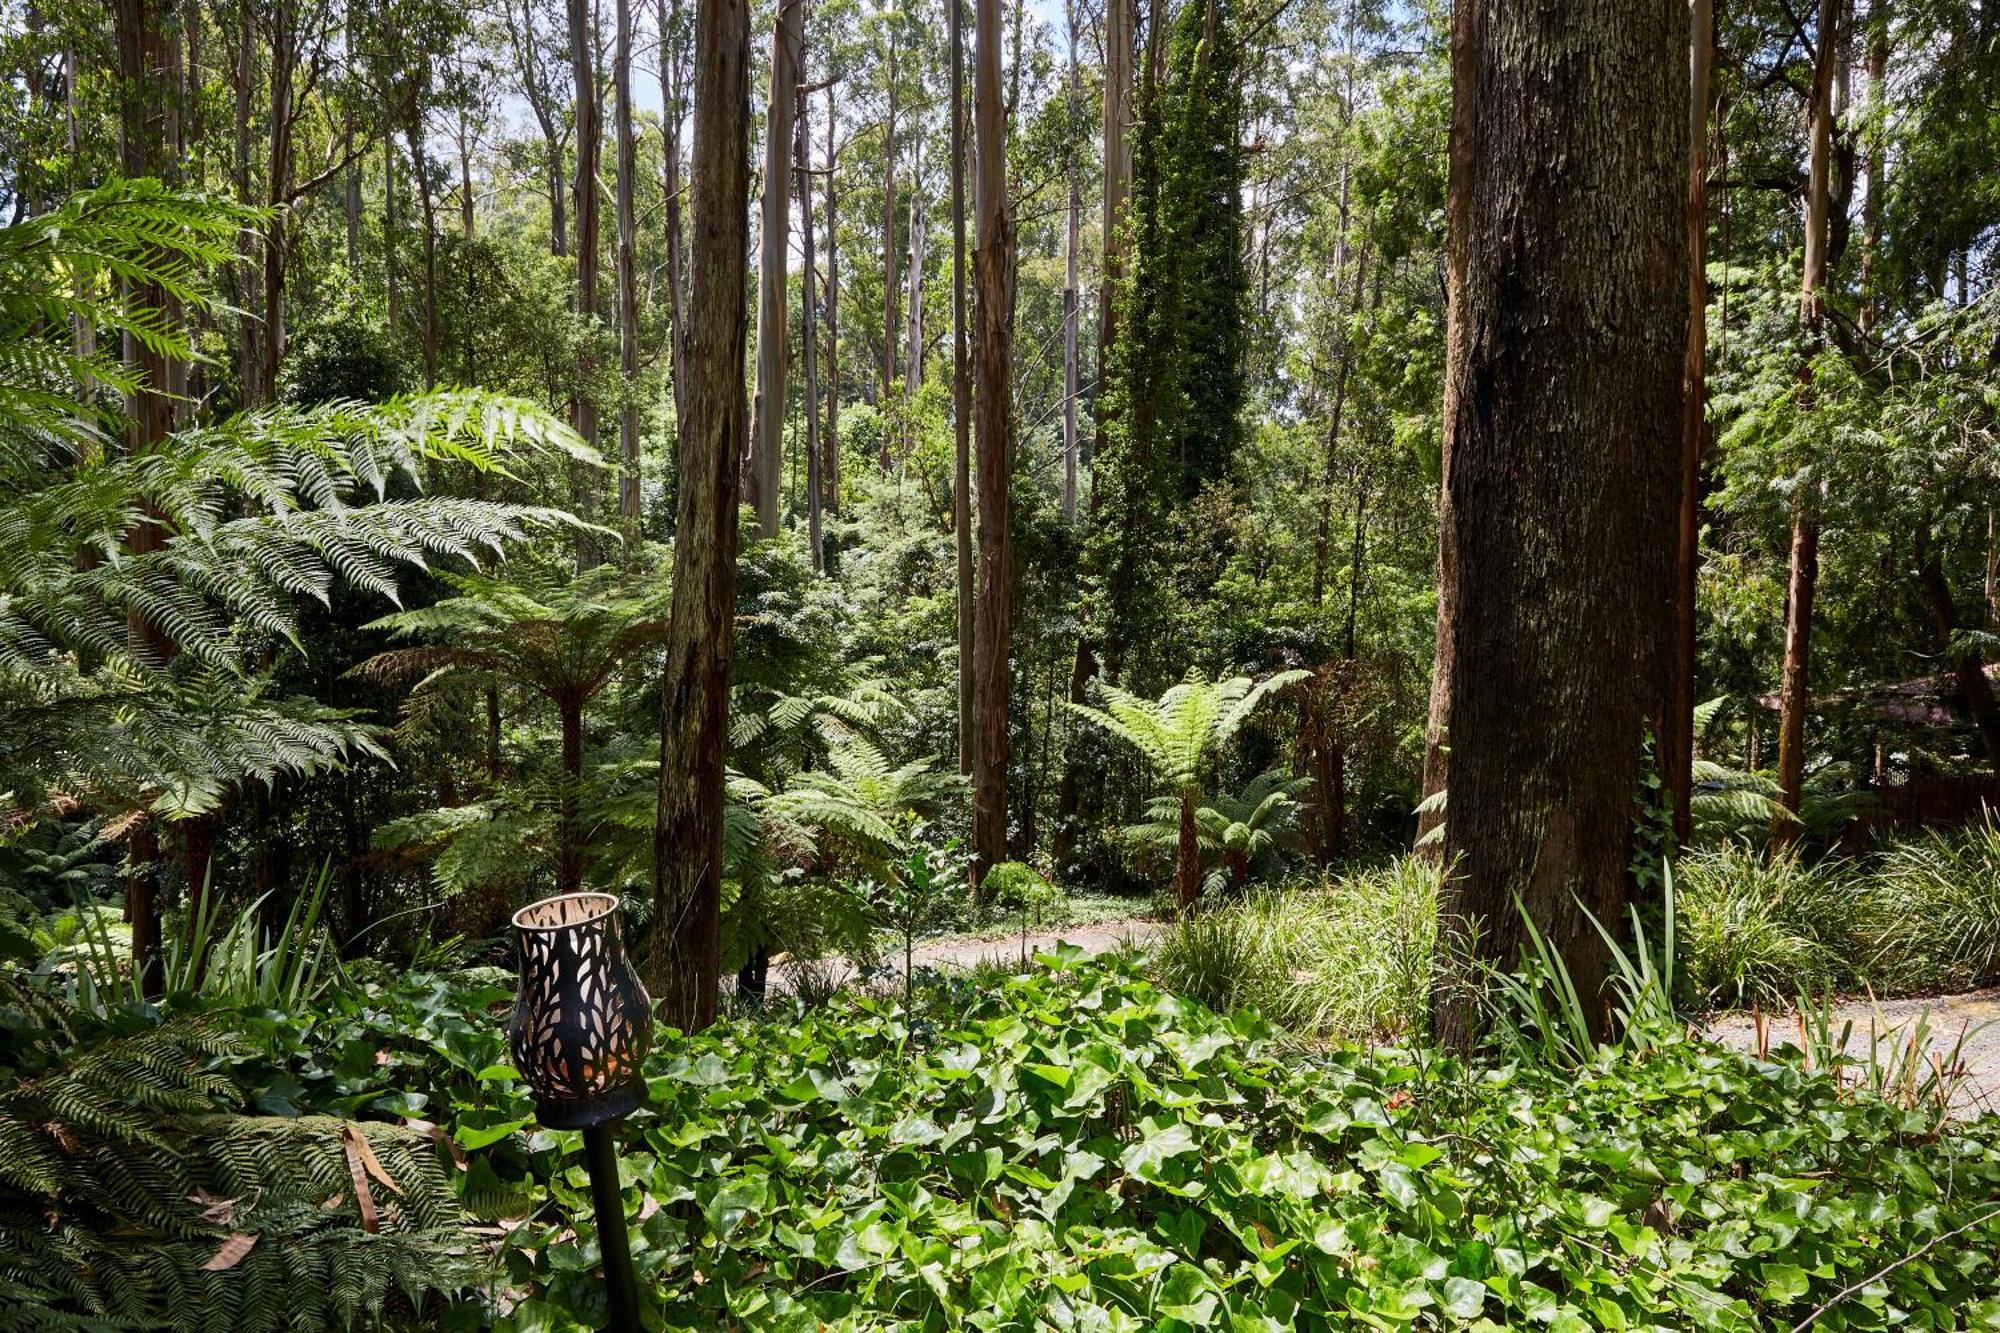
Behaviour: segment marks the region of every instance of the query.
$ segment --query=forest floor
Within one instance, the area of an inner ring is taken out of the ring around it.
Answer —
[[[1957,1065],[1962,1071],[1951,1095],[1954,1107],[1962,1116],[2000,1111],[2000,986],[1956,995],[1873,1001],[1864,998],[1839,1001],[1833,1008],[1831,1029],[1846,1030],[1845,1052],[1866,1065],[1872,1046],[1880,1064],[1891,1065],[1907,1048],[1914,1033],[1922,1037],[1925,1064]],[[957,935],[921,941],[912,954],[915,966],[965,971],[987,964],[1009,965],[1065,943],[1095,955],[1150,941],[1167,929],[1168,922],[1147,916],[1103,917],[1045,930]],[[774,990],[828,989],[852,983],[860,969],[849,959],[833,959],[814,965],[811,979],[800,976],[799,965],[782,965],[773,972]],[[1750,1014],[1726,1014],[1713,1019],[1706,1030],[1713,1038],[1742,1051],[1759,1049],[1758,1020]],[[1791,1014],[1765,1015],[1763,1045],[1767,1051],[1802,1042],[1798,1016]],[[898,951],[887,949],[884,961],[901,967]]]

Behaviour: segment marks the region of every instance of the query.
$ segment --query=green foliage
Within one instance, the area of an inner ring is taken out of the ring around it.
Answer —
[[[626,1193],[650,1315],[662,1328],[704,1328],[723,1318],[770,1329],[1061,1325],[1143,1327],[1609,1327],[1749,1329],[1793,1324],[1824,1303],[1827,1328],[1874,1327],[1892,1307],[1950,1328],[1991,1316],[2000,1173],[1991,1124],[1954,1128],[1941,1140],[1895,1108],[1798,1069],[1685,1043],[1597,1056],[1561,1073],[1522,1064],[1475,1072],[1434,1057],[1352,1049],[1303,1060],[1254,1016],[1221,1017],[1115,969],[1053,958],[1056,973],[1009,978],[962,996],[929,1042],[911,1045],[911,1014],[882,1000],[851,999],[778,1026],[728,1026],[660,1053],[652,1109],[636,1123]],[[535,1290],[502,1327],[590,1327],[601,1315],[585,1217],[573,1242],[536,1234],[508,1252],[511,1275]],[[580,1180],[553,1176],[554,1196],[581,1210]]]
[[[0,978],[0,1018],[11,1085],[0,1096],[0,1303],[12,1328],[262,1329],[332,1327],[419,1304],[426,1294],[465,1286],[476,1267],[430,1133],[383,1124],[361,1125],[334,1118],[235,1116],[238,1093],[228,1067],[252,1054],[240,1033],[214,1018],[158,1022],[135,1006],[92,1016],[19,981]]]
[[[1959,832],[1935,832],[1894,846],[1884,854],[1876,877],[1876,901],[1871,914],[1879,924],[1879,954],[1874,965],[1891,987],[1921,991],[1966,989],[2000,978],[2000,825],[1992,817]]]
[[[1733,846],[1683,857],[1676,866],[1684,981],[1700,1003],[1723,1007],[1776,1009],[1833,986],[1850,987],[1861,959],[1856,957],[1855,917],[1864,883],[1851,867],[1835,862],[1812,865],[1791,854],[1768,859],[1760,852]]]
[[[1409,1037],[1426,1029],[1436,933],[1439,874],[1434,867],[1408,857],[1376,870],[1251,895],[1242,901],[1224,904],[1174,924],[1152,947],[1150,970],[1164,989],[1201,1001],[1220,1011],[1253,1008],[1296,1037],[1311,1041]]]

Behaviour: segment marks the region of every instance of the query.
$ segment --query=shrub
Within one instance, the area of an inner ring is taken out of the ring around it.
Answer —
[[[2000,826],[1990,818],[1979,825],[1950,833],[1938,832],[1896,845],[1884,855],[1875,880],[1873,915],[1878,924],[1875,966],[1886,984],[1904,991],[1964,990],[2000,978]]]
[[[1154,951],[1154,973],[1164,987],[1220,1009],[1253,1008],[1295,1034],[1310,1039],[1361,1038],[1420,1030],[1428,1010],[1431,962],[1436,938],[1438,871],[1407,857],[1381,868],[1315,884],[1257,894],[1180,921],[1161,938]]]
[[[1681,973],[1700,1004],[1723,1007],[1786,1007],[1801,995],[1855,983],[1858,878],[1845,863],[1808,864],[1789,854],[1767,862],[1761,853],[1734,845],[1681,858],[1676,868],[1677,920]]]

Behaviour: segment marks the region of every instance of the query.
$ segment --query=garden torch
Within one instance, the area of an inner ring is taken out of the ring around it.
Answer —
[[[508,1027],[514,1064],[535,1097],[538,1120],[549,1128],[582,1130],[604,1270],[611,1330],[636,1333],[637,1295],[613,1138],[616,1122],[645,1101],[647,1090],[641,1068],[651,1037],[650,1000],[625,953],[616,918],[617,898],[608,893],[583,892],[549,897],[523,907],[513,917],[519,944],[520,968],[516,1002]]]

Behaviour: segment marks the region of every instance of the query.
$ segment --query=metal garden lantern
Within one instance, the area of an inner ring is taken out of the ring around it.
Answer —
[[[545,898],[520,909],[513,918],[519,941],[520,970],[516,1004],[507,1027],[515,1066],[532,1091],[539,1120],[549,1128],[582,1130],[603,1261],[612,1330],[637,1330],[636,1284],[618,1178],[614,1133],[618,1120],[645,1101],[647,1091],[641,1067],[651,1039],[650,999],[625,954],[616,916],[617,898],[608,893],[582,892]]]

